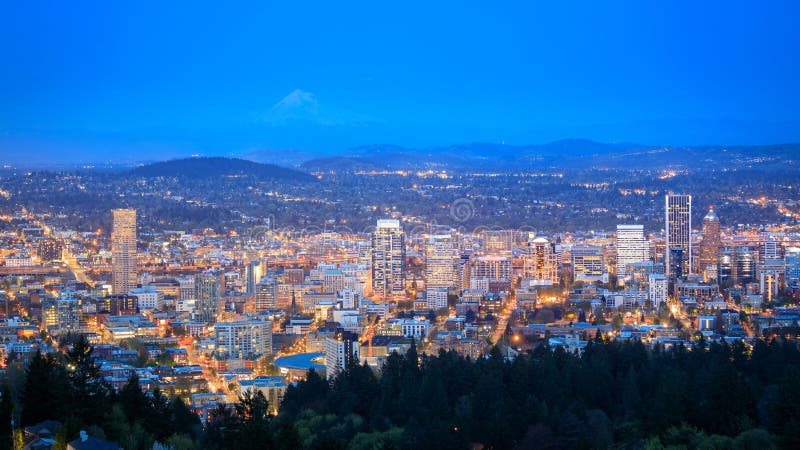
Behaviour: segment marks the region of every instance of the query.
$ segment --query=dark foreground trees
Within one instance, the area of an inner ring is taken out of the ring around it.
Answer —
[[[131,449],[150,448],[156,441],[173,448],[246,449],[461,449],[479,443],[486,448],[634,448],[741,449],[800,448],[800,353],[795,343],[757,341],[752,348],[740,343],[676,348],[670,351],[648,350],[639,342],[609,343],[598,340],[590,343],[581,357],[542,347],[508,362],[497,349],[485,358],[471,360],[444,351],[435,356],[419,356],[413,348],[405,355],[390,355],[380,375],[365,366],[350,365],[330,382],[312,371],[306,380],[288,388],[278,416],[270,416],[267,401],[260,393],[245,393],[233,408],[218,407],[204,428],[179,399],[168,400],[159,392],[143,394],[134,376],[118,393],[107,388],[97,376],[89,352],[76,345],[62,358],[34,355],[27,370],[27,379],[14,410],[26,425],[53,418],[65,423],[61,435],[66,440],[84,428]],[[0,416],[9,416],[4,390]],[[77,402],[103,406],[99,413]]]
[[[198,439],[202,431],[198,417],[190,411],[179,398],[170,400],[159,391],[146,394],[140,389],[138,380],[134,375],[118,393],[105,383],[92,356],[92,348],[85,339],[78,339],[71,343],[63,354],[52,355],[34,354],[25,372],[25,379],[13,409],[18,426],[31,426],[46,420],[57,420],[63,424],[56,436],[60,448],[78,436],[80,430],[87,430],[96,437],[118,442],[127,449],[150,449],[155,441],[165,442],[185,436],[191,439]],[[2,438],[7,443],[5,434]]]
[[[315,374],[287,391],[277,422],[295,424],[306,447],[332,441],[353,448],[365,440],[387,448],[465,448],[476,442],[491,448],[664,448],[675,446],[690,448],[800,448],[800,375],[800,353],[795,343],[758,341],[752,349],[741,343],[649,351],[641,342],[611,343],[592,341],[582,357],[542,347],[508,363],[496,349],[487,357],[474,362],[445,351],[434,357],[418,357],[414,351],[405,356],[391,355],[379,377],[360,366],[351,366],[328,385]]]

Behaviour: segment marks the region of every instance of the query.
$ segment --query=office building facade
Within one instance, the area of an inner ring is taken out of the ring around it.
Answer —
[[[112,289],[114,294],[126,294],[137,286],[137,269],[136,228],[136,209],[113,209],[112,214]]]
[[[372,294],[382,299],[403,298],[405,290],[405,236],[398,220],[385,219],[377,221],[377,228],[372,236],[371,252],[372,270]]]
[[[616,235],[616,245],[617,253],[616,258],[617,278],[618,284],[626,284],[627,274],[627,265],[635,263],[644,262],[649,259],[649,245],[644,235],[644,229],[643,225],[618,225]]]
[[[692,195],[676,194],[666,194],[665,199],[665,236],[666,240],[665,257],[665,267],[668,278],[673,279],[687,275],[691,272],[693,261],[691,242],[692,230]]]

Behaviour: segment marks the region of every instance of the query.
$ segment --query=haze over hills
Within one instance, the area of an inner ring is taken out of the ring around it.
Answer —
[[[253,176],[260,179],[267,179],[285,181],[315,181],[316,178],[306,173],[272,164],[266,164],[235,158],[213,157],[195,157],[158,162],[138,167],[130,171],[132,175],[142,177],[171,177],[208,178],[224,176]]]
[[[795,166],[800,158],[800,144],[713,146],[665,146],[628,143],[607,143],[584,139],[565,139],[544,144],[516,145],[497,143],[469,143],[427,148],[416,148],[387,144],[377,144],[324,153],[301,150],[259,150],[227,155],[232,158],[213,156],[195,157],[175,160],[175,153],[163,153],[164,162],[151,164],[159,159],[140,160],[137,164],[147,164],[134,172],[146,176],[157,176],[163,172],[167,177],[176,174],[205,176],[210,173],[235,174],[247,173],[266,178],[285,179],[296,177],[291,170],[306,172],[348,172],[368,170],[493,170],[499,171],[561,169],[639,169],[652,170],[696,168],[720,169],[760,168]],[[19,166],[23,168],[44,169],[74,169],[93,162],[76,160],[68,164],[42,163],[33,160]],[[137,163],[129,161],[109,161],[97,168],[127,168]],[[213,163],[222,160],[229,161],[221,166]],[[172,161],[183,161],[172,164],[164,164]]]
[[[800,144],[788,144],[753,146],[654,146],[628,143],[610,144],[581,139],[559,140],[548,144],[519,146],[491,143],[472,143],[425,149],[406,148],[394,145],[373,145],[344,150],[340,156],[312,158],[294,166],[306,171],[351,171],[385,169],[397,170],[402,169],[468,170],[487,169],[503,171],[549,169],[646,169],[651,170],[704,168],[715,169],[727,168],[736,169],[758,166],[762,168],[794,166],[800,157]],[[269,155],[263,152],[261,161],[268,161]]]
[[[379,170],[385,167],[377,163],[366,158],[360,157],[334,156],[335,157],[316,158],[305,162],[300,165],[300,169],[312,172],[341,171]]]
[[[580,159],[595,158],[636,148],[647,147],[639,144],[611,144],[582,139],[567,139],[544,144],[519,146],[493,143],[475,143],[461,144],[427,150],[408,150],[403,152],[396,149],[381,157],[389,164],[402,165],[404,156],[410,154],[414,156],[411,160],[445,168],[471,169],[480,168],[490,168],[503,170],[519,168],[530,168],[560,163],[576,158]]]

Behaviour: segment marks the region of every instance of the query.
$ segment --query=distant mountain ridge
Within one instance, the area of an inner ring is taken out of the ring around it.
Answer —
[[[177,159],[153,163],[138,167],[130,171],[131,175],[141,177],[179,177],[206,178],[226,176],[251,176],[261,179],[267,179],[285,181],[313,181],[317,179],[307,173],[271,164],[260,163],[237,158],[215,157],[193,157],[191,158]]]
[[[249,175],[264,179],[287,180],[310,180],[314,178],[309,172],[329,172],[350,173],[360,171],[383,170],[494,170],[506,172],[520,170],[620,169],[647,170],[708,168],[713,169],[747,168],[754,167],[765,169],[800,165],[800,143],[752,146],[656,146],[631,143],[606,143],[583,139],[567,139],[544,144],[520,145],[493,143],[470,143],[428,148],[411,148],[388,144],[368,145],[325,154],[291,150],[250,152],[241,159],[218,157],[189,158],[151,163],[137,168],[130,172],[137,176],[180,176],[203,177],[227,175]]]
[[[312,172],[341,171],[378,170],[383,167],[379,164],[366,158],[358,157],[335,156],[331,157],[317,158],[306,161],[300,165],[301,169]]]
[[[459,169],[463,170],[486,169],[507,171],[512,170],[532,170],[546,168],[646,169],[681,168],[696,168],[699,163],[711,168],[740,167],[756,164],[763,168],[774,166],[796,165],[800,159],[800,144],[786,144],[755,146],[656,146],[631,143],[605,143],[584,139],[566,139],[545,144],[525,145],[513,145],[493,143],[472,143],[423,149],[406,148],[393,145],[373,145],[344,150],[337,158],[335,168],[340,171],[357,171],[368,161],[383,169]]]
[[[263,149],[245,152],[239,158],[246,160],[261,163],[293,168],[298,168],[305,162],[314,159],[333,155],[325,155],[309,151],[290,149]]]
[[[372,145],[353,148],[340,152],[341,156],[370,161],[384,168],[474,169],[478,168],[511,169],[518,167],[526,168],[563,158],[577,158],[594,157],[644,147],[644,145],[624,143],[620,144],[611,144],[582,139],[568,139],[545,144],[525,145],[516,145],[493,143],[468,143],[422,149],[408,148],[392,145]]]

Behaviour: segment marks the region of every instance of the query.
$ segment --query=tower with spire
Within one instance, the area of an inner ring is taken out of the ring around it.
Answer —
[[[706,279],[717,279],[718,254],[720,246],[720,223],[719,218],[715,211],[713,206],[710,206],[709,210],[703,219],[702,224],[702,239],[699,250],[698,267],[698,272],[704,275]]]

